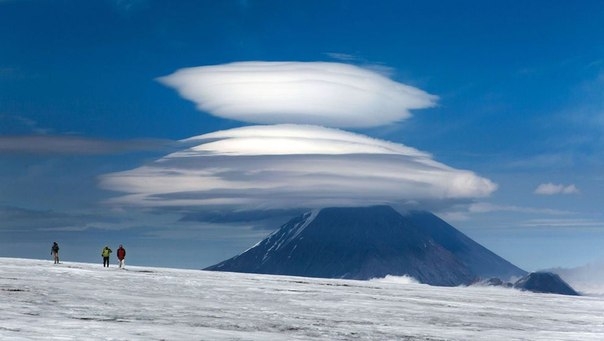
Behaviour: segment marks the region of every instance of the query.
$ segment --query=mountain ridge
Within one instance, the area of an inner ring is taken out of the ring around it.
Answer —
[[[352,208],[340,207],[325,208],[308,212],[292,219],[266,238],[242,253],[205,269],[209,270],[288,275],[311,277],[358,279],[363,280],[390,275],[408,275],[425,284],[448,286],[469,284],[486,277],[499,277],[524,276],[526,272],[493,253],[431,213],[423,211],[410,212],[402,215],[389,206],[373,206]]]

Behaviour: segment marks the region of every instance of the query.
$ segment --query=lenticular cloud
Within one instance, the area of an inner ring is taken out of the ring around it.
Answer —
[[[170,75],[159,78],[160,82],[176,89],[181,96],[196,103],[198,109],[219,117],[257,124],[280,124],[285,123],[310,124],[340,128],[356,128],[380,126],[403,120],[411,116],[409,110],[431,107],[435,105],[437,97],[416,88],[396,82],[375,72],[347,64],[322,62],[240,62],[228,64],[181,69]]]
[[[152,163],[132,170],[104,175],[100,184],[107,189],[124,192],[124,196],[113,199],[116,203],[148,206],[227,206],[239,209],[317,207],[332,206],[416,203],[472,198],[486,196],[497,188],[494,183],[469,171],[455,169],[435,161],[428,154],[406,146],[330,128],[287,124],[268,126],[253,126],[215,132],[191,138],[185,141],[196,146],[166,156]]]

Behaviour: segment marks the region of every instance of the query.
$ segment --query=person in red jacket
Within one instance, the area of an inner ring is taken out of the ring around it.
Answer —
[[[119,268],[124,268],[125,266],[125,260],[126,252],[125,247],[124,249],[122,245],[119,245],[119,247],[117,251],[117,257],[119,261]]]

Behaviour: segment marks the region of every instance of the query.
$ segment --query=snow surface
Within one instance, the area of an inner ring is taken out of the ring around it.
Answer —
[[[129,266],[125,271],[115,267],[103,268],[101,264],[69,263],[54,265],[52,261],[0,258],[0,340],[348,340],[352,339],[391,340],[604,340],[604,296],[568,296],[523,292],[513,289],[489,287],[433,287],[398,278],[364,281],[323,279]]]

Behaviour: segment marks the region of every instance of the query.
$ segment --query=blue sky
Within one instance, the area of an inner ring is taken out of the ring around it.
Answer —
[[[603,173],[604,167],[604,5],[598,1],[384,1],[369,3],[358,1],[42,1],[2,0],[0,8],[0,256],[36,258],[49,257],[51,242],[58,240],[65,260],[97,262],[102,246],[125,244],[133,264],[197,268],[208,266],[247,249],[301,210],[323,206],[386,203],[405,209],[429,209],[487,247],[526,270],[578,266],[604,259]]]

